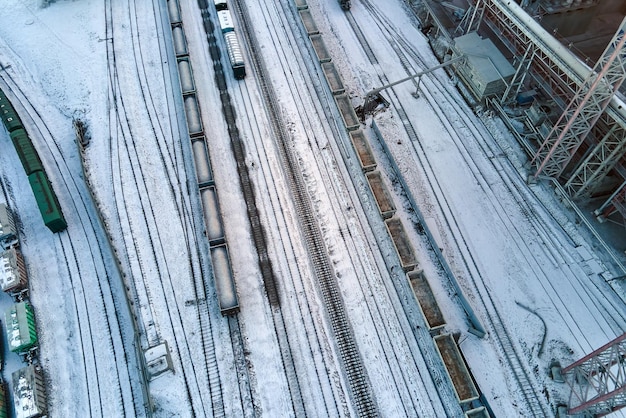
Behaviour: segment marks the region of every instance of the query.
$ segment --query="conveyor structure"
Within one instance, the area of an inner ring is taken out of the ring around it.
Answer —
[[[554,128],[559,120],[547,118],[543,124],[518,135],[533,160],[539,161],[538,174],[552,176],[559,179],[570,196],[576,199],[606,195],[612,195],[597,211],[599,215],[619,212],[626,218],[624,208],[625,194],[612,193],[620,188],[626,177],[626,171],[623,166],[626,149],[626,108],[622,94],[615,94],[625,74],[622,32],[624,28],[624,21],[597,65],[592,69],[550,33],[516,3],[499,0],[477,0],[468,11],[456,32],[466,33],[475,30],[492,32],[499,38],[513,56],[517,70],[503,97],[489,101],[508,118],[504,109],[513,102],[525,86],[532,84],[541,86],[549,96],[558,116],[565,114],[560,127]],[[562,136],[554,138],[554,129]],[[575,118],[580,113],[583,117]]]

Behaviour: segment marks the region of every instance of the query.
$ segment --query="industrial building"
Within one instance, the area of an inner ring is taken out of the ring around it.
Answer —
[[[468,99],[497,110],[524,148],[531,162],[529,173],[530,181],[546,178],[557,180],[570,198],[583,207],[585,212],[593,212],[600,222],[608,222],[623,227],[626,214],[626,174],[624,156],[626,149],[626,111],[620,87],[626,75],[624,60],[623,18],[626,5],[620,1],[576,0],[523,0],[520,4],[498,0],[426,2],[418,11],[424,30],[433,42],[433,49],[443,58],[466,53],[466,59],[460,64],[455,64],[456,74],[470,93]],[[496,74],[504,59],[515,71]],[[490,88],[486,88],[483,78],[490,80]],[[488,39],[496,48],[485,46]]]

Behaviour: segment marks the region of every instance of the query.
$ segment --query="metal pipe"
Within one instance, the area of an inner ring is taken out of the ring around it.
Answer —
[[[465,55],[461,55],[461,56],[453,58],[443,63],[430,68],[423,71],[388,84],[378,88],[376,88],[367,93],[365,97],[366,103],[368,99],[377,95],[381,91],[388,88],[404,82],[418,78],[426,74],[445,67],[459,61],[465,59]]]

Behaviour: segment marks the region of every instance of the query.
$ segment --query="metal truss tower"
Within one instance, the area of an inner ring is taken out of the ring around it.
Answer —
[[[618,125],[613,125],[601,137],[600,141],[586,156],[583,161],[565,183],[564,188],[571,197],[576,198],[583,196],[593,191],[616,165],[623,156],[626,149],[626,131],[619,129]]]
[[[603,416],[626,406],[626,333],[563,369],[562,374],[566,382],[571,388],[569,403],[568,415],[584,413],[594,416]]]
[[[541,173],[557,178],[561,175],[586,137],[589,133],[608,105],[611,99],[626,78],[626,52],[624,32],[626,28],[626,17],[622,22],[617,32],[598,61],[590,74],[580,87],[571,101],[557,122],[546,137],[532,161],[537,167],[534,176],[535,180]]]

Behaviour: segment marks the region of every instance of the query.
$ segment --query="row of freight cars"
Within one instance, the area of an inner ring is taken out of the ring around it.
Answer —
[[[239,312],[239,303],[221,216],[217,192],[210,161],[207,142],[200,114],[200,109],[195,89],[195,85],[192,68],[188,53],[178,0],[168,0],[168,8],[177,61],[182,95],[196,173],[196,177],[205,223],[205,233],[209,242],[211,260],[219,307],[222,315],[233,315]],[[243,60],[239,58],[233,46],[227,42],[233,73],[235,78],[243,78],[245,71]],[[225,11],[225,1],[216,0],[215,5],[219,15]],[[222,24],[222,32],[226,34],[225,30]],[[226,20],[220,17],[220,23]]]
[[[38,340],[33,308],[27,301],[14,304],[5,313],[5,322],[9,351],[22,355],[30,364],[13,372],[11,376],[13,405],[16,418],[36,418],[45,416],[47,411],[45,386],[43,372],[41,365],[32,362],[36,359],[33,354],[37,348]],[[0,418],[7,416],[5,412],[9,409],[6,401],[7,395],[4,389],[4,384],[0,381]],[[1,407],[6,408],[3,412]]]
[[[403,226],[402,222],[394,216],[396,208],[379,171],[375,171],[376,167],[376,161],[363,131],[359,129],[360,123],[349,97],[345,92],[341,79],[333,63],[321,36],[306,4],[302,1],[298,1],[297,5],[303,25],[308,35],[329,87],[332,93],[346,129],[349,133],[351,141],[363,170],[366,174],[367,181],[380,213],[383,218],[389,234],[397,251],[403,271],[412,271],[417,265],[417,259]]]
[[[322,37],[305,1],[296,1],[299,14],[305,30],[321,67],[342,118],[344,125],[348,131],[353,131],[359,128],[360,122],[349,97],[346,93],[341,78],[334,64]]]
[[[19,301],[6,310],[4,316],[7,340],[9,351],[22,355],[31,363],[34,359],[34,353],[38,345],[38,339],[33,306],[27,301],[22,300],[27,296],[28,280],[26,265],[19,249],[19,241],[15,221],[11,211],[6,205],[0,203],[0,289],[14,297]],[[46,399],[44,381],[42,368],[37,364],[30,364],[12,373],[11,383],[14,408],[16,418],[33,418],[45,416],[46,411]],[[8,406],[6,402],[7,396],[5,389],[5,385],[0,382],[0,418],[7,417]]]
[[[479,392],[475,385],[474,380],[456,341],[452,335],[445,332],[446,321],[428,281],[421,269],[417,269],[418,260],[412,245],[407,235],[402,222],[394,216],[396,208],[379,171],[372,171],[376,166],[371,150],[362,130],[351,132],[351,139],[360,161],[362,170],[366,173],[366,178],[379,212],[385,223],[389,235],[391,239],[414,296],[443,363],[460,405],[466,411],[465,416],[476,418],[488,418],[489,414],[479,399]]]
[[[32,363],[35,359],[33,354],[37,347],[38,341],[33,308],[28,301],[20,301],[9,308],[5,313],[5,321],[8,346],[10,351],[24,356],[30,362],[28,366],[19,369],[11,374],[11,382],[14,417],[19,418],[36,418],[45,416],[47,411],[43,371],[40,365]],[[0,89],[0,118],[8,132],[27,176],[45,225],[54,233],[65,230],[67,225],[55,193],[47,176],[40,158],[20,118],[4,92]],[[28,289],[28,279],[26,266],[20,250],[16,224],[11,212],[6,205],[0,203],[0,288],[18,299],[24,298]],[[0,381],[0,418],[5,418],[9,416],[6,387],[4,383]]]
[[[231,13],[228,9],[226,0],[214,0],[220,30],[224,39],[231,68],[235,79],[245,79],[246,72],[242,49],[236,32]],[[172,31],[172,36],[175,55],[179,58],[188,56],[188,49],[184,31],[182,25],[182,21],[178,1],[174,0],[168,0],[168,9]],[[188,78],[184,77],[185,81]]]
[[[49,180],[46,174],[40,158],[24,126],[15,109],[1,89],[0,91],[0,117],[10,136],[27,176],[43,219],[45,225],[53,232],[59,232],[65,230],[67,225],[62,213],[59,203]]]
[[[433,339],[436,348],[441,358],[458,400],[467,417],[478,418],[488,418],[489,414],[484,407],[480,406],[478,390],[455,340],[452,335],[444,332],[445,320],[423,271],[417,268],[418,262],[416,254],[400,219],[395,216],[396,208],[393,199],[386,186],[380,171],[376,170],[377,166],[376,160],[365,134],[359,127],[360,123],[348,97],[345,93],[342,81],[332,62],[321,36],[304,0],[295,0],[304,27],[319,61],[330,89],[333,95],[354,149],[379,213],[384,222],[408,281]]]
[[[11,393],[7,394],[7,386],[0,378],[0,418],[9,418],[9,394],[13,399],[14,418],[37,418],[45,416],[47,411],[45,386],[43,370],[39,364],[31,363],[11,373]],[[32,307],[28,302],[21,302],[13,305],[5,312],[5,320],[8,344],[11,352],[23,355],[29,359],[33,359],[29,354],[37,348],[37,335]]]

